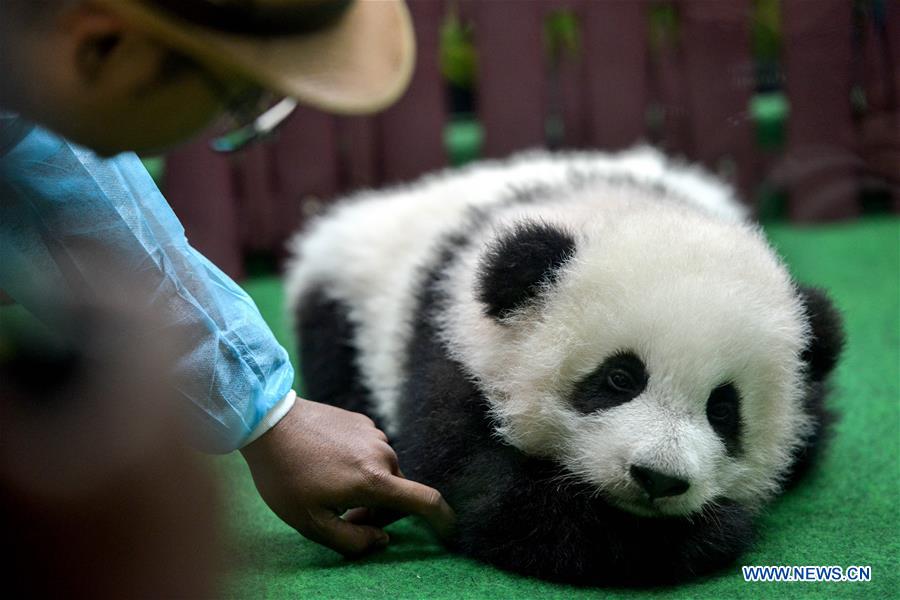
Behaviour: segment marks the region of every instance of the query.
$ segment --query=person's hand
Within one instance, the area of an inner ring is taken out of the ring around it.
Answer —
[[[298,398],[293,408],[270,430],[242,450],[259,493],[272,510],[284,521],[306,537],[348,556],[358,555],[387,544],[388,536],[380,527],[407,514],[421,514],[440,536],[446,536],[452,527],[455,516],[439,492],[427,486],[405,479],[400,471],[396,455],[383,432],[366,416],[327,405]]]

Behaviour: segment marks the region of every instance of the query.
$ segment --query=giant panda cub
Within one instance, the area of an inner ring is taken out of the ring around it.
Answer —
[[[457,529],[449,545],[458,552],[524,574],[583,584],[647,584],[682,580],[729,565],[750,543],[754,513],[810,465],[830,417],[824,406],[825,383],[843,345],[839,316],[821,291],[797,285],[726,185],[697,168],[672,162],[645,147],[616,155],[593,152],[563,154],[531,153],[426,177],[413,184],[349,197],[295,238],[287,285],[301,345],[300,360],[307,397],[368,414],[388,433],[406,476],[439,489],[458,515]]]

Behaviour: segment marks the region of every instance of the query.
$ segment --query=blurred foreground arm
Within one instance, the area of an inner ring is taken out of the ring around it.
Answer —
[[[289,409],[294,374],[286,352],[277,342],[250,297],[187,242],[185,231],[136,155],[126,153],[107,160],[10,114],[0,116],[0,287],[32,313],[59,333],[71,329],[73,305],[122,304],[140,314],[154,315],[160,329],[147,333],[180,341],[172,348],[174,368],[173,381],[195,446],[211,452],[229,452],[250,441],[259,430],[271,411]]]

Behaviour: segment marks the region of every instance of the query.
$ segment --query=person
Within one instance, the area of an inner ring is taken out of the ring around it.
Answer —
[[[440,535],[452,528],[454,513],[437,490],[404,478],[387,437],[368,417],[296,397],[291,366],[247,294],[187,243],[183,229],[135,154],[125,151],[156,152],[206,129],[223,110],[239,121],[237,147],[261,137],[286,117],[295,101],[337,113],[361,113],[381,109],[398,97],[410,79],[414,50],[410,19],[403,1],[298,0],[2,0],[0,11],[0,172],[0,289],[47,324],[63,331],[67,326],[66,303],[99,294],[122,296],[140,304],[188,343],[177,350],[175,379],[197,446],[216,452],[241,450],[261,497],[280,518],[308,538],[351,556],[386,545],[384,525],[404,514],[420,514]],[[275,104],[263,89],[290,98]],[[123,283],[138,279],[138,294]]]

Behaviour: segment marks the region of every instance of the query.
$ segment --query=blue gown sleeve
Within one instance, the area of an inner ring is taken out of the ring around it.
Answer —
[[[250,297],[227,276],[188,244],[183,228],[138,158],[128,153],[106,160],[45,130],[4,116],[6,131],[15,131],[15,138],[0,139],[0,288],[49,326],[65,326],[67,303],[74,298],[121,296],[153,316],[176,341],[174,382],[189,414],[195,445],[207,451],[225,453],[242,446],[274,406],[283,406],[293,384],[294,373],[286,352],[277,342]],[[139,293],[125,286],[138,280]]]

